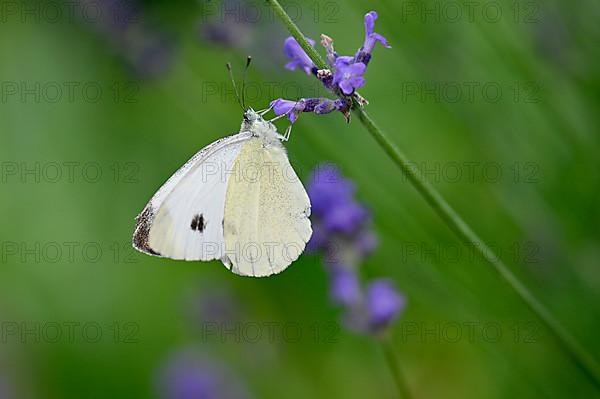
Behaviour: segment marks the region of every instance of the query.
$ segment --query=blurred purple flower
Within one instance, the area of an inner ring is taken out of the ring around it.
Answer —
[[[389,326],[399,315],[405,307],[405,298],[400,294],[396,290],[391,282],[385,279],[379,279],[371,282],[367,288],[365,303],[368,320],[368,326],[371,331],[377,332]]]
[[[128,65],[134,75],[143,79],[150,79],[158,77],[169,68],[173,61],[174,46],[170,40],[164,37],[158,35],[154,37],[149,38],[141,43],[132,45],[131,51],[124,57],[128,60]]]
[[[327,243],[328,238],[326,233],[324,229],[319,226],[318,227],[314,221],[312,225],[313,233],[308,243],[307,242],[306,250],[310,252],[316,252],[323,248]]]
[[[322,228],[324,236],[331,236],[339,233],[349,235],[365,228],[370,219],[368,210],[354,199],[355,187],[350,180],[342,177],[337,169],[331,165],[321,165],[316,168],[311,177],[307,191],[311,201],[312,213],[319,221],[316,226],[315,231]]]
[[[353,59],[350,57],[338,57],[336,61],[336,69],[334,74],[333,83],[338,86],[345,95],[351,95],[356,89],[361,87],[365,84],[365,80],[363,76],[366,70],[366,65],[361,62],[351,63],[353,62],[348,62],[347,58]]]
[[[335,233],[352,234],[362,227],[369,218],[369,214],[365,207],[361,205],[352,199],[351,199],[346,202],[337,204],[336,206],[331,208],[323,217],[323,225],[325,229],[331,233]]]
[[[87,16],[84,8],[92,2],[87,0],[81,3],[73,3],[83,9],[75,11],[75,15],[81,15],[83,24],[89,29],[98,33],[109,45],[113,52],[123,59],[126,65],[135,76],[142,78],[153,78],[165,72],[168,67],[173,63],[174,47],[172,41],[166,38],[164,34],[156,30],[155,26],[148,23],[144,15],[142,4],[135,0],[100,0],[93,2],[97,10],[98,17]]]
[[[215,323],[227,325],[239,320],[240,316],[239,304],[232,293],[227,287],[217,286],[212,287],[208,286],[202,286],[195,291],[190,299],[191,317],[194,323],[201,325],[203,323]]]
[[[352,200],[355,192],[355,186],[350,180],[342,177],[337,167],[333,164],[324,164],[316,167],[312,174],[309,182],[307,191],[311,201],[311,208],[312,214],[322,217],[331,209],[339,205]]]
[[[357,249],[361,255],[361,257],[365,258],[369,255],[376,249],[378,242],[377,236],[371,231],[366,230],[362,230],[356,237],[356,245]]]
[[[257,18],[252,19],[248,12],[236,12],[237,10],[242,11],[247,7],[246,1],[242,0],[223,0],[220,5],[207,4],[198,26],[199,37],[214,44],[230,48],[243,48],[248,46],[252,40],[256,28],[251,25],[257,25]],[[224,10],[233,10],[230,12],[217,12],[217,6]],[[212,14],[212,18],[208,17]]]
[[[359,264],[377,247],[377,238],[370,225],[371,217],[366,207],[356,200],[354,183],[340,174],[339,169],[332,164],[318,166],[313,172],[307,190],[312,206],[313,235],[307,246],[308,250],[325,252],[326,266],[330,280],[330,297],[335,304],[343,307],[344,311],[343,319],[347,327],[360,332],[377,334],[389,326],[399,315],[405,305],[404,297],[396,291],[391,283],[384,279],[376,280],[369,284],[364,293],[357,272]]]
[[[290,70],[295,70],[296,68],[300,68],[304,70],[306,74],[310,75],[312,73],[316,72],[316,68],[314,64],[310,58],[302,48],[298,42],[294,38],[290,36],[285,40],[284,45],[284,52],[289,59],[291,60],[285,67]],[[309,43],[314,46],[315,42],[313,39],[306,38]]]
[[[201,357],[189,350],[185,350],[172,355],[172,356],[160,371],[158,386],[160,397],[164,399],[245,399],[249,397],[245,388],[232,372],[221,365],[217,364],[214,360]]]
[[[352,306],[360,302],[362,294],[358,277],[354,271],[349,266],[333,264],[330,268],[330,294],[334,303],[345,306]]]

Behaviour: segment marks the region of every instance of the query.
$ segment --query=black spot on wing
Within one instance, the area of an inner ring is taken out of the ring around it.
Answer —
[[[192,219],[190,226],[193,231],[198,231],[201,233],[205,230],[206,226],[206,222],[204,218],[203,214],[196,214]]]

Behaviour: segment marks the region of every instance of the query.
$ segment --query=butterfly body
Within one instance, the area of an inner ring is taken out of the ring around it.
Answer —
[[[133,239],[133,247],[147,254],[185,260],[221,260],[228,269],[239,275],[266,276],[281,272],[301,254],[312,233],[310,222],[310,201],[299,179],[290,164],[282,141],[284,137],[278,133],[274,125],[252,110],[247,110],[239,134],[218,140],[201,150],[172,176],[152,198],[137,218]]]

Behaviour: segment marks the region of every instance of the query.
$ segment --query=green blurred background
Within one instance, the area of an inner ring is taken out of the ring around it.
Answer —
[[[195,152],[215,139],[238,131],[242,116],[230,88],[224,64],[230,60],[239,76],[247,53],[255,59],[248,75],[248,103],[258,110],[277,97],[293,98],[325,94],[310,76],[285,70],[282,43],[288,34],[263,1],[158,2],[104,2],[0,2],[0,159],[2,163],[0,297],[0,398],[129,398],[156,397],[162,368],[171,355],[189,347],[231,371],[252,398],[396,397],[396,390],[377,341],[345,329],[327,295],[327,277],[320,257],[306,253],[284,273],[267,279],[240,278],[217,263],[185,263],[143,256],[129,249],[135,217],[158,187]],[[471,2],[371,0],[335,1],[303,0],[283,3],[309,38],[324,32],[335,39],[338,52],[351,55],[363,42],[363,15],[374,8],[380,15],[375,30],[387,37],[393,49],[376,48],[361,93],[371,101],[367,111],[418,165],[426,169],[428,178],[597,360],[600,356],[597,329],[600,323],[600,218],[599,205],[600,5],[597,1]],[[390,333],[414,398],[599,397],[598,392],[540,322],[482,259],[470,256],[355,119],[348,126],[340,114],[321,116],[306,114],[296,124],[287,147],[291,161],[304,181],[320,162],[334,162],[357,186],[357,196],[371,209],[380,247],[360,269],[365,278],[389,276],[408,299],[407,309]],[[222,317],[241,324],[236,334],[207,334],[203,326]],[[263,326],[260,340],[242,328],[249,323],[276,323],[273,340]],[[303,333],[297,341],[281,332],[287,324]]]

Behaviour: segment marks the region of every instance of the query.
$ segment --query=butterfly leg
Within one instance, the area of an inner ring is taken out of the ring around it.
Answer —
[[[270,107],[262,110],[257,111],[257,113],[261,116],[265,115],[266,114],[273,109],[274,105],[270,105]]]
[[[286,130],[283,135],[282,135],[278,133],[277,136],[280,141],[288,141],[291,133],[292,127],[294,125],[290,124],[286,129]]]
[[[287,116],[287,113],[283,113],[285,114],[281,114],[269,120],[269,122],[273,122],[278,120],[282,118]]]
[[[293,124],[290,124],[286,129],[285,133],[284,134],[284,141],[288,141],[291,134],[291,129],[292,131]]]

